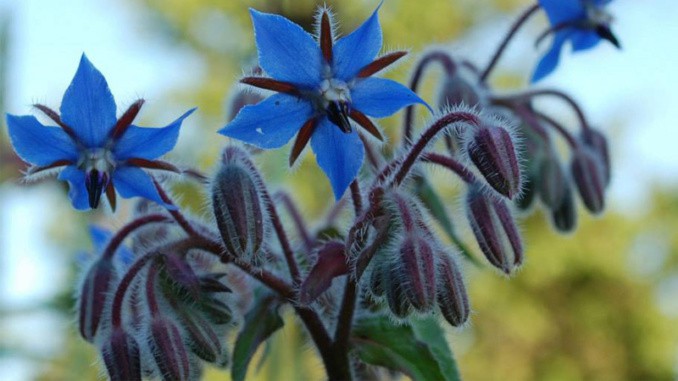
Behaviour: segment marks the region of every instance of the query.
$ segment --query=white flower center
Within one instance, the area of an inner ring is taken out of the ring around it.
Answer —
[[[83,170],[84,172],[88,173],[92,170],[96,170],[101,173],[111,173],[115,167],[115,161],[112,153],[109,149],[103,148],[94,148],[83,151],[81,154],[77,164],[79,169]]]
[[[587,19],[591,24],[595,26],[600,25],[606,25],[608,26],[612,23],[613,19],[612,15],[604,10],[603,8],[596,5],[591,1],[585,1],[584,6],[586,11]]]
[[[350,103],[350,90],[346,82],[333,78],[322,80],[320,85],[321,107],[325,110],[331,102]]]

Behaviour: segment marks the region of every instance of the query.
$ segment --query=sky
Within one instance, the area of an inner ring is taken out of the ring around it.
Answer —
[[[614,174],[611,191],[612,207],[630,213],[638,213],[648,196],[648,183],[678,184],[678,156],[675,152],[678,135],[672,128],[678,119],[678,77],[675,73],[678,61],[678,50],[674,47],[678,31],[678,2],[674,0],[616,0],[609,8],[616,17],[614,28],[623,45],[622,52],[605,43],[594,51],[573,55],[565,53],[557,72],[540,83],[540,87],[560,87],[580,101],[593,124],[604,130],[612,138]],[[0,12],[10,12],[13,37],[9,66],[7,111],[21,115],[31,112],[30,104],[38,102],[57,107],[83,52],[105,75],[118,102],[128,104],[140,96],[148,99],[147,107],[162,107],[153,101],[166,91],[190,80],[191,70],[199,70],[199,61],[187,52],[159,43],[140,33],[139,18],[126,2],[107,0],[0,0]],[[45,239],[50,206],[58,195],[38,186],[27,191],[19,186],[3,185],[0,191],[0,308],[19,308],[52,296],[50,284],[66,276],[58,271],[65,266],[57,248],[50,247]],[[58,349],[59,338],[49,335],[51,324],[63,324],[42,316],[30,316],[20,321],[10,319],[0,320],[0,330],[10,333],[11,343],[45,353]],[[513,20],[500,19],[471,33],[458,47],[484,62],[489,53],[477,46],[494,46],[482,41],[496,41]],[[528,37],[517,41],[499,65],[529,74],[534,60],[523,59],[533,49]],[[30,379],[34,370],[31,363],[0,357],[0,380]],[[538,33],[536,26],[524,33]],[[569,115],[565,108],[562,115]]]

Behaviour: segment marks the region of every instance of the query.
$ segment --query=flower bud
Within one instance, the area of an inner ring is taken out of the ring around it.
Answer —
[[[183,299],[194,300],[200,297],[201,293],[200,280],[186,260],[178,255],[173,255],[162,255],[158,257],[158,263],[160,266],[160,279],[164,290],[171,295],[176,295]]]
[[[218,328],[211,323],[200,314],[185,308],[177,309],[178,317],[178,321],[187,335],[187,343],[191,351],[199,357],[204,360],[211,363],[215,363],[220,366],[225,366],[228,361],[224,356],[225,347],[220,343],[226,338],[221,336],[217,333]]]
[[[395,265],[395,263],[390,263],[387,267],[386,271],[384,271],[382,281],[384,281],[386,299],[389,307],[393,314],[398,317],[403,318],[409,315],[411,308],[411,303],[406,295],[400,278],[398,269]]]
[[[435,269],[433,251],[430,241],[419,235],[407,235],[401,243],[399,250],[399,262],[398,260],[399,277],[402,283],[402,290],[409,301],[414,308],[420,311],[428,311],[433,307],[435,300]]]
[[[79,294],[78,307],[79,311],[79,330],[82,337],[88,342],[93,343],[101,324],[102,315],[114,287],[118,279],[118,275],[113,262],[111,258],[104,258],[102,257],[93,264],[88,271]]]
[[[213,208],[217,223],[225,248],[229,255],[251,261],[256,261],[264,236],[264,217],[262,209],[261,191],[262,185],[259,175],[244,151],[235,147],[227,147],[223,156],[223,163],[214,181],[212,191]]]
[[[489,185],[499,193],[511,199],[520,192],[520,171],[516,151],[513,142],[509,133],[505,128],[491,125],[486,125],[477,128],[473,133],[471,140],[467,143],[466,150],[471,160],[481,173]]]
[[[231,288],[229,287],[223,282],[220,279],[227,275],[226,273],[211,273],[200,276],[199,280],[200,284],[200,290],[205,293],[228,293],[232,292]]]
[[[137,343],[132,336],[128,335],[123,329],[118,327],[113,329],[110,336],[103,344],[100,350],[108,373],[110,381],[128,381],[141,380],[140,351]]]
[[[560,205],[562,202],[567,185],[565,184],[568,180],[560,162],[553,152],[547,155],[546,155],[540,164],[539,187],[540,195],[541,199],[546,206],[552,209]]]
[[[455,75],[447,76],[441,89],[438,101],[439,108],[443,108],[447,106],[451,106],[464,105],[473,107],[482,102],[477,88],[457,73],[453,74]]]
[[[371,293],[375,296],[379,297],[383,296],[386,292],[388,285],[390,266],[388,262],[375,258],[371,264],[372,269],[370,274],[369,283],[369,289]]]
[[[576,228],[577,217],[576,208],[572,190],[569,184],[566,187],[564,196],[561,205],[551,211],[551,218],[556,229],[561,232],[566,233],[571,232]]]
[[[203,296],[197,306],[213,324],[221,325],[230,323],[233,319],[233,314],[229,305],[223,300],[217,296],[212,295],[208,296]]]
[[[453,326],[459,326],[465,323],[468,319],[470,312],[468,297],[461,272],[453,258],[448,253],[441,253],[437,270],[437,283],[436,287],[437,303],[444,318]]]
[[[490,263],[508,275],[512,273],[515,268],[521,265],[523,258],[523,249],[521,239],[516,225],[512,215],[504,200],[485,195],[478,186],[471,186],[467,195],[467,216],[477,241],[481,249]]]
[[[187,350],[180,331],[176,324],[167,318],[161,317],[156,317],[151,320],[150,327],[149,343],[152,354],[156,364],[164,380],[186,380],[190,379],[191,371],[191,364]]]
[[[581,131],[580,140],[598,156],[602,163],[605,182],[605,186],[609,185],[611,177],[611,165],[607,140],[605,136],[601,132],[596,129],[588,128]]]
[[[248,105],[253,105],[258,103],[264,99],[261,95],[255,92],[246,90],[237,89],[237,91],[230,101],[229,114],[229,121],[233,120],[240,110],[244,107]]]
[[[604,208],[604,199],[605,177],[603,164],[600,158],[590,149],[586,147],[579,147],[574,150],[571,165],[572,176],[580,196],[584,204],[589,211],[594,214],[598,214],[602,212]]]

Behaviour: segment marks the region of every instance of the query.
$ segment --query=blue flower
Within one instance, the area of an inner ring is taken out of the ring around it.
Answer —
[[[532,77],[532,82],[538,81],[551,73],[558,64],[561,50],[567,41],[571,41],[574,52],[591,49],[599,43],[601,39],[606,39],[620,49],[620,43],[610,29],[612,18],[603,8],[612,0],[539,0],[540,5],[546,13],[552,26],[538,38],[537,43],[550,34],[554,34],[552,45],[539,63]]]
[[[336,199],[340,198],[361,169],[364,156],[363,143],[352,121],[379,140],[383,139],[379,130],[368,117],[386,117],[406,106],[425,102],[405,86],[390,80],[371,77],[376,73],[405,55],[401,50],[376,58],[382,46],[382,34],[377,15],[378,7],[368,20],[347,36],[334,42],[330,17],[326,9],[319,12],[319,32],[318,42],[298,25],[279,15],[262,13],[251,9],[260,67],[271,77],[245,77],[240,82],[257,87],[278,92],[258,104],[244,107],[236,117],[219,132],[225,135],[265,149],[281,147],[296,135],[289,162],[291,166],[309,141],[319,165],[329,179]]]
[[[140,196],[165,205],[160,197],[151,177],[142,168],[178,171],[171,164],[155,159],[171,150],[176,143],[181,123],[194,109],[190,110],[165,128],[142,128],[132,124],[144,101],[139,99],[117,120],[116,115],[116,104],[104,77],[83,54],[77,71],[63,98],[59,114],[44,105],[34,105],[55,122],[58,126],[43,126],[33,115],[19,116],[6,114],[10,139],[17,154],[32,166],[28,171],[28,176],[47,170],[59,169],[58,179],[69,182],[69,196],[74,207],[79,210],[97,208],[101,195],[106,193],[113,210],[116,203],[115,188],[123,198]]]
[[[102,255],[113,237],[113,233],[106,229],[95,225],[90,225],[89,230],[90,236],[94,246],[94,252],[97,255]],[[127,267],[135,260],[135,256],[129,248],[122,243],[117,249],[114,256],[119,260],[121,265]]]

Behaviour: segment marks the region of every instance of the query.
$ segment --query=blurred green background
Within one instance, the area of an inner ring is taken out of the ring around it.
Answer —
[[[678,321],[678,197],[673,186],[659,178],[641,181],[646,193],[639,203],[627,200],[626,187],[640,186],[628,178],[614,182],[612,207],[600,218],[589,218],[581,209],[579,228],[572,236],[556,235],[539,209],[521,221],[527,249],[525,267],[509,280],[486,267],[480,270],[468,264],[466,273],[473,313],[469,326],[449,331],[449,339],[465,380],[669,380],[677,378]],[[124,41],[137,49],[162,52],[162,56],[143,70],[157,70],[168,78],[157,90],[137,88],[133,70],[112,73],[129,58],[124,55],[108,61],[101,57],[116,53],[86,50],[98,40],[84,27],[51,52],[85,51],[107,77],[121,108],[139,96],[151,95],[141,122],[147,126],[165,123],[191,105],[200,107],[184,129],[179,146],[170,158],[210,172],[226,139],[213,133],[224,125],[237,78],[255,62],[253,39],[247,7],[283,14],[311,31],[316,2],[307,0],[256,1],[228,0],[93,1],[100,21],[106,23],[105,30],[125,29]],[[91,248],[86,232],[86,223],[95,222],[114,228],[123,225],[133,203],[126,202],[114,216],[109,212],[77,213],[68,205],[65,185],[51,179],[31,184],[18,184],[24,166],[9,149],[3,117],[0,130],[0,310],[0,379],[93,380],[100,376],[95,349],[79,339],[74,326],[72,295],[77,276],[76,254]],[[424,2],[388,0],[380,12],[386,49],[409,48],[413,57],[386,75],[404,82],[417,56],[432,43],[456,53],[468,54],[481,66],[526,1],[432,0]],[[55,82],[45,83],[47,93],[23,95],[20,81],[9,76],[26,41],[15,27],[40,1],[27,1],[25,7],[0,7],[0,108],[19,114],[30,113],[29,104],[38,100],[56,108],[79,59],[79,52],[67,58],[69,70],[51,72]],[[251,380],[323,380],[322,365],[289,310],[285,313],[287,323],[250,369]],[[291,189],[308,219],[320,217],[332,200],[329,186],[309,153],[292,174],[285,168],[287,149],[262,154],[258,159],[268,181]],[[498,88],[508,90],[523,87],[537,56],[532,50],[532,40],[546,23],[541,15],[517,38],[516,51],[503,60],[493,82]],[[612,140],[616,178],[630,175],[619,169],[628,160],[623,142],[629,129],[624,101],[608,104],[603,97],[584,104]],[[377,1],[327,1],[336,13],[341,33],[349,33],[373,11]],[[206,213],[203,190],[182,182],[174,188],[188,208],[198,215]],[[449,198],[448,210],[457,212],[459,184],[439,175],[436,184]],[[73,0],[56,7],[55,19],[73,13],[88,17],[80,7],[85,2]],[[421,96],[433,102],[440,72],[432,69]],[[392,141],[398,141],[400,114],[380,122]],[[576,76],[583,86],[603,87],[604,78]],[[207,380],[228,380],[227,372],[207,368]],[[13,224],[30,226],[24,239],[13,236]],[[175,58],[189,65],[164,69],[161,61]],[[604,67],[613,55],[587,59]],[[115,89],[121,83],[134,90],[120,96]],[[31,271],[48,266],[41,272],[58,275],[38,278]],[[36,297],[29,286],[49,290]],[[35,30],[50,33],[46,25],[30,25]],[[23,244],[19,239],[39,241],[42,246]],[[627,76],[633,75],[634,66],[626,63]],[[18,283],[27,289],[23,294],[14,289]],[[31,64],[49,67],[50,60]],[[465,228],[462,216],[455,219]],[[598,115],[596,106],[607,111]]]

